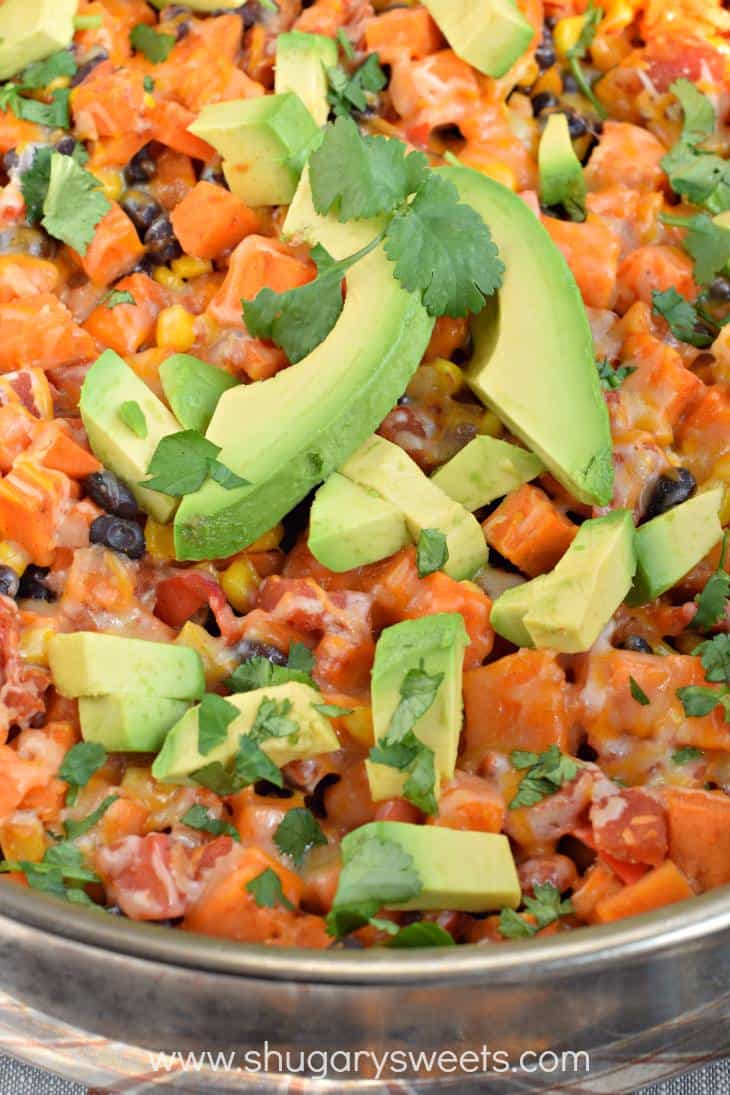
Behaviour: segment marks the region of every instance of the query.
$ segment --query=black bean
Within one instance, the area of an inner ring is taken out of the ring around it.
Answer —
[[[157,164],[155,160],[151,155],[149,151],[149,145],[146,145],[131,159],[124,169],[124,175],[126,182],[130,185],[151,180],[157,172]]]
[[[560,106],[557,96],[549,92],[541,92],[532,98],[532,107],[533,115],[536,117],[548,109],[554,109]]]
[[[75,139],[70,135],[65,135],[55,144],[55,150],[60,154],[66,156],[70,156],[74,154],[77,143]]]
[[[730,279],[723,277],[717,277],[711,283],[708,289],[708,295],[713,300],[721,302],[726,302],[730,301]]]
[[[327,949],[338,950],[360,950],[365,949],[365,945],[355,936],[349,935],[340,940],[335,940],[329,944]]]
[[[84,481],[84,488],[89,498],[108,513],[118,517],[130,519],[135,518],[138,513],[138,506],[134,496],[127,486],[118,479],[111,471],[104,469],[103,471],[91,473]]]
[[[328,773],[319,780],[314,790],[311,794],[306,795],[304,801],[307,808],[318,818],[327,818],[327,811],[325,801],[325,797],[326,791],[340,781],[341,776],[336,773]]]
[[[20,583],[19,577],[15,570],[6,565],[0,565],[0,594],[12,598],[14,598],[18,592]]]
[[[272,645],[257,640],[247,639],[243,639],[235,648],[236,655],[242,662],[246,662],[256,657],[262,657],[273,664],[282,666],[287,664],[287,655]]]
[[[567,93],[573,93],[578,91],[578,86],[577,82],[571,73],[564,73],[562,77],[563,91]]]
[[[694,494],[697,484],[695,478],[687,468],[677,468],[673,474],[660,475],[652,488],[642,519],[647,521],[668,511],[687,500]]]
[[[191,23],[189,19],[180,23],[175,26],[175,34],[176,42],[180,42],[189,35],[191,28]]]
[[[89,539],[92,544],[98,544],[125,555],[132,559],[140,559],[145,553],[145,538],[142,529],[136,522],[109,515],[97,517],[91,525],[89,532]]]
[[[574,140],[585,135],[589,129],[589,125],[585,118],[573,112],[568,112],[567,116],[568,120],[568,126],[570,137]]]
[[[256,794],[266,797],[271,797],[283,799],[291,798],[294,794],[294,791],[286,787],[281,787],[265,779],[261,779],[255,782],[254,787]]]
[[[212,166],[211,164],[203,164],[200,171],[199,177],[200,181],[205,181],[217,185],[227,187],[225,177],[220,169]]]
[[[653,653],[651,646],[643,636],[633,634],[626,637],[622,645],[622,649],[635,652],[647,653],[649,654]]]
[[[540,42],[535,52],[535,60],[542,72],[556,63],[556,53],[551,29],[546,22],[543,26],[542,37]]]
[[[48,586],[45,581],[50,569],[30,564],[24,572],[20,580],[18,592],[18,599],[30,599],[51,602],[56,600],[56,595]]]
[[[82,83],[99,64],[108,59],[109,55],[106,50],[100,49],[79,67],[69,83],[72,88],[77,86]]]
[[[147,248],[147,256],[158,265],[166,265],[182,255],[182,249],[175,235],[169,216],[165,212],[151,224],[144,236],[144,242]]]
[[[122,208],[127,214],[134,224],[139,236],[143,239],[147,231],[158,218],[164,215],[163,207],[149,194],[139,189],[130,189],[124,194],[120,203]]]

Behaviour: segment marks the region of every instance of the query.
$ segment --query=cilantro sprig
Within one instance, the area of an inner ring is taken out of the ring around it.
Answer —
[[[553,745],[547,750],[540,754],[532,752],[516,750],[509,755],[514,768],[526,773],[523,777],[517,792],[508,806],[511,810],[535,805],[547,797],[557,792],[564,784],[573,780],[578,773],[578,765],[573,759],[561,753],[557,745]]]
[[[570,915],[574,912],[571,900],[561,900],[560,891],[550,882],[534,886],[534,897],[524,897],[524,909],[535,918],[536,924],[526,920],[514,910],[506,908],[501,911],[499,922],[500,933],[504,938],[513,939],[530,937],[564,916]]]
[[[422,882],[411,856],[397,842],[369,833],[359,839],[346,857],[340,876],[333,906],[326,920],[328,933],[339,938],[367,924],[385,904],[400,904],[418,896],[422,888]]]
[[[422,152],[408,152],[405,143],[377,136],[363,136],[352,118],[342,116],[326,128],[319,147],[309,157],[309,172],[314,208],[322,215],[333,215],[343,222],[381,217],[383,226],[366,247],[336,263],[321,246],[312,251],[319,272],[315,281],[280,294],[264,288],[253,301],[244,302],[243,313],[247,329],[257,337],[269,339],[284,349],[292,363],[302,359],[323,341],[336,322],[342,308],[341,280],[348,269],[382,242],[396,277],[408,291],[418,293],[430,315],[462,316],[483,309],[486,299],[501,286],[504,267],[487,226],[474,208],[460,202],[457,189],[450,181],[432,172]]]
[[[314,847],[326,845],[327,839],[318,822],[309,809],[303,807],[291,809],[287,812],[274,833],[274,842],[281,853],[290,856],[296,866],[301,866],[306,856]]]
[[[317,688],[311,674],[316,661],[308,647],[301,643],[293,643],[290,650],[287,666],[275,665],[263,656],[256,656],[238,666],[225,683],[232,692],[245,692],[295,681]]]
[[[0,872],[20,872],[24,874],[30,888],[68,900],[75,904],[95,905],[82,888],[84,884],[100,882],[99,876],[85,866],[83,852],[72,843],[62,842],[47,849],[42,860],[37,863],[23,860],[16,862],[5,860],[0,861]]]
[[[693,204],[705,207],[709,212],[716,214],[730,208],[730,163],[714,153],[704,151],[699,146],[715,131],[716,115],[712,102],[697,89],[689,80],[682,78],[673,83],[669,89],[679,101],[683,112],[683,126],[680,138],[662,160],[662,166],[668,176],[672,189],[685,200]]]
[[[580,33],[574,45],[567,51],[566,55],[571,73],[580,90],[591,103],[599,117],[604,120],[607,116],[607,112],[597,97],[590,81],[583,68],[583,63],[595,38],[599,26],[604,14],[603,10],[595,6],[591,0],[585,13],[583,25]]]
[[[364,112],[368,105],[368,96],[374,96],[386,86],[387,78],[379,62],[378,55],[373,53],[350,75],[342,65],[330,66],[326,71],[329,88],[327,98],[333,113],[338,117],[350,117],[353,112]],[[339,38],[348,59],[352,59],[353,51],[348,38],[349,54],[344,44],[344,38]]]
[[[706,630],[717,625],[724,619],[730,597],[730,574],[725,570],[725,565],[728,543],[728,534],[725,532],[718,568],[710,577],[701,593],[696,596],[697,611],[692,621],[693,629]]]
[[[689,686],[678,689],[677,694],[688,717],[701,717],[711,714],[719,705],[724,709],[725,721],[730,723],[730,635],[722,633],[702,643],[694,651],[695,655],[699,653],[707,682],[723,685],[719,689],[703,686]]]
[[[654,290],[652,294],[652,310],[666,320],[674,337],[698,348],[706,348],[714,342],[715,334],[708,326],[707,317],[701,314],[697,304],[693,304],[678,293],[674,287],[661,291]]]
[[[107,811],[119,798],[115,793],[104,798],[98,807],[83,819],[77,820],[69,819],[64,822],[64,831],[68,840],[75,840],[82,836],[96,825],[103,817]]]
[[[209,477],[228,491],[248,484],[248,480],[242,478],[217,459],[221,449],[194,430],[185,430],[163,437],[158,444],[147,470],[151,477],[142,483],[145,487],[177,497],[196,492]]]

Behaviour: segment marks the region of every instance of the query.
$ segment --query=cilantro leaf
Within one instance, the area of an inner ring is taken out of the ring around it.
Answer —
[[[684,118],[682,134],[682,140],[692,144],[700,143],[714,132],[716,121],[715,109],[710,99],[702,93],[698,89],[692,82],[685,78],[679,78],[668,89],[679,101],[683,111]]]
[[[632,676],[629,676],[629,682],[631,695],[636,702],[643,706],[649,705],[651,701],[644,691]]]
[[[316,211],[324,216],[332,212],[341,222],[369,218],[394,211],[421,183],[429,170],[424,154],[413,152],[406,156],[407,149],[404,143],[380,137],[362,136],[352,118],[339,117],[332,126],[326,127],[321,145],[312,153],[309,163],[313,201]]]
[[[75,888],[67,889],[66,882],[77,883],[100,882],[99,877],[85,866],[82,852],[73,844],[64,842],[47,849],[42,861],[38,863],[25,861],[16,863],[3,860],[0,864],[0,872],[17,871],[23,872],[30,887],[77,903],[94,904],[83,891]]]
[[[26,205],[26,215],[29,224],[35,224],[40,220],[43,214],[43,207],[50,182],[51,162],[53,151],[50,146],[40,146],[35,149],[30,167],[20,175],[20,185]]]
[[[524,902],[525,907],[537,920],[538,930],[546,927],[563,916],[572,914],[574,910],[570,900],[561,900],[561,894],[554,884],[548,883],[534,885],[534,897],[525,897]]]
[[[717,224],[712,218],[704,214],[687,217],[664,214],[661,218],[664,223],[687,229],[687,234],[682,242],[683,248],[694,258],[694,272],[696,281],[700,284],[708,284],[730,261],[730,229]]]
[[[278,767],[248,735],[242,734],[238,750],[232,762],[225,766],[219,762],[213,762],[192,773],[192,780],[222,796],[233,794],[260,779],[265,779],[279,787],[283,787],[283,778]]]
[[[564,783],[572,781],[578,773],[578,766],[573,759],[561,753],[557,745],[553,745],[547,750],[539,755],[534,763],[527,764],[527,758],[534,755],[516,751],[511,754],[511,759],[514,766],[526,772],[515,795],[509,805],[509,809],[533,806],[560,789]]]
[[[94,237],[96,227],[111,209],[111,204],[101,191],[98,179],[78,165],[74,158],[54,152],[51,157],[49,185],[43,206],[43,226],[49,234],[66,243],[83,256]]]
[[[240,712],[235,706],[223,698],[213,693],[206,693],[202,698],[198,711],[198,750],[204,757],[227,738],[229,725],[239,716]]]
[[[662,292],[654,290],[652,294],[653,311],[664,318],[669,325],[673,335],[679,340],[700,348],[709,346],[714,341],[712,334],[701,326],[701,321],[696,308],[672,287]]]
[[[330,718],[344,717],[353,713],[353,709],[334,704],[320,703],[315,703],[310,706],[323,715]]]
[[[388,736],[382,739],[370,750],[369,759],[374,763],[382,764],[407,773],[407,778],[404,783],[403,796],[427,814],[433,815],[437,813],[438,806],[435,794],[436,776],[433,751],[412,732],[408,731],[404,736],[397,740],[393,740]]]
[[[412,668],[405,674],[400,690],[400,699],[389,724],[387,738],[389,742],[400,742],[432,705],[444,678],[444,673],[428,674],[422,666],[418,668]]]
[[[327,918],[327,931],[338,937],[354,929],[351,925],[360,926],[368,921],[383,905],[400,904],[414,898],[421,892],[422,882],[416,870],[412,857],[397,843],[369,833],[358,836],[357,831],[349,836],[349,844],[344,851],[344,861],[332,910]]]
[[[257,656],[239,665],[225,683],[234,692],[246,692],[270,686],[296,681],[315,687],[314,681],[307,673],[300,670],[273,664],[264,657]]]
[[[351,76],[339,65],[327,69],[326,73],[329,86],[327,99],[335,115],[339,117],[349,117],[353,111],[364,112],[368,105],[367,93],[375,94],[386,86],[387,78],[379,62],[377,54],[369,55]]]
[[[689,746],[678,749],[671,754],[671,760],[674,765],[682,765],[691,761],[702,758],[704,755],[703,750],[698,748]]]
[[[394,264],[396,277],[408,291],[421,292],[424,306],[431,315],[463,316],[483,310],[486,297],[491,295],[501,286],[504,267],[488,228],[476,210],[460,201],[456,188],[449,180],[433,175],[426,179],[407,208],[396,213],[386,230],[385,251]]]
[[[445,946],[455,945],[455,941],[450,933],[443,928],[436,922],[423,920],[419,922],[415,922],[400,928],[387,945],[396,948],[407,948]]]
[[[256,744],[275,738],[287,737],[296,738],[299,732],[299,724],[288,717],[292,705],[290,700],[285,699],[278,702],[270,698],[263,698],[260,703],[250,731],[247,737]]]
[[[231,836],[235,841],[240,842],[240,836],[237,829],[227,821],[215,818],[201,804],[194,804],[181,819],[181,823],[199,831],[208,832],[216,836],[225,835]]]
[[[692,653],[700,655],[707,680],[714,683],[725,683],[730,684],[730,634],[722,633],[700,644]]]
[[[247,481],[237,476],[216,459],[221,449],[194,430],[185,430],[162,437],[147,469],[152,478],[144,481],[144,486],[176,497],[196,492],[210,476],[226,489],[247,485]]]
[[[446,535],[440,529],[423,529],[420,534],[417,547],[417,568],[419,577],[423,578],[430,574],[443,568],[447,562],[449,557]]]
[[[118,416],[123,423],[139,438],[146,438],[148,434],[147,420],[139,404],[134,399],[121,403],[118,410]]]
[[[293,808],[287,812],[274,833],[274,842],[281,853],[290,856],[297,866],[301,866],[308,852],[314,847],[326,845],[327,839],[314,815],[307,808]]]
[[[355,53],[353,45],[349,37],[343,27],[340,27],[337,32],[336,39],[343,53],[348,60],[353,60],[355,56]]]
[[[23,88],[28,90],[44,88],[59,77],[74,76],[77,71],[77,65],[70,51],[66,49],[55,52],[43,60],[31,63],[21,72],[20,83]]]
[[[619,388],[625,379],[636,371],[636,367],[630,366],[612,366],[607,357],[596,363],[598,372],[600,385],[603,390],[615,390]]]
[[[64,822],[64,828],[65,834],[68,840],[74,840],[83,835],[92,828],[99,822],[106,812],[119,798],[115,793],[106,797],[94,811],[86,817],[77,821],[70,819]]]
[[[122,304],[127,304],[136,305],[136,301],[132,293],[128,291],[113,290],[108,293],[103,302],[106,307],[111,310]]]
[[[533,924],[527,921],[514,910],[510,908],[503,908],[500,913],[499,922],[499,930],[503,938],[512,939],[528,938],[534,936],[537,932],[537,927]]]
[[[66,754],[58,771],[59,778],[67,782],[70,786],[66,801],[67,805],[72,805],[75,800],[78,788],[85,786],[97,770],[105,764],[107,757],[106,751],[100,743],[92,742],[80,742],[73,746]]]
[[[514,767],[519,770],[524,770],[535,766],[540,763],[540,755],[534,752],[519,750],[513,750],[510,755],[511,762]]]
[[[299,671],[310,676],[316,665],[316,660],[314,655],[308,646],[301,642],[293,642],[290,647],[287,660],[287,668]]]
[[[22,97],[18,93],[18,89],[13,85],[6,85],[0,93],[4,108],[11,110],[18,118],[51,128],[61,128],[65,129],[69,127],[69,105],[70,91],[66,89],[59,89],[53,92],[50,104],[35,99]]]
[[[135,50],[142,53],[151,63],[157,64],[166,61],[176,42],[175,36],[159,32],[145,24],[137,24],[131,29],[129,37],[131,46]]]
[[[271,868],[266,868],[263,872],[245,884],[245,888],[253,897],[255,902],[258,906],[271,908],[280,906],[292,911],[295,907],[284,895],[279,875]]]
[[[703,717],[709,715],[720,705],[724,707],[726,715],[726,721],[730,721],[730,696],[725,689],[717,689],[701,686],[687,686],[677,690],[677,695],[681,702],[687,717]]]
[[[693,629],[706,630],[720,623],[726,614],[727,603],[730,598],[730,576],[725,569],[725,561],[729,534],[725,532],[718,569],[713,573],[700,594],[696,596],[697,611],[692,621]]]

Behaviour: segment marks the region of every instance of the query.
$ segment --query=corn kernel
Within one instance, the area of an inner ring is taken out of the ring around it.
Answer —
[[[19,652],[24,661],[48,668],[48,649],[50,640],[56,633],[55,627],[45,624],[39,624],[27,628],[22,631],[19,642]]]
[[[182,279],[176,276],[169,267],[162,266],[158,266],[154,271],[152,276],[155,281],[163,287],[171,291],[181,291],[185,289],[185,284]]]
[[[262,552],[276,549],[280,544],[284,535],[284,527],[282,523],[279,523],[266,532],[249,546],[246,550],[249,553]]]
[[[172,525],[162,525],[148,517],[145,526],[145,538],[147,552],[157,560],[166,561],[175,559],[174,530]]]
[[[3,539],[0,543],[0,564],[8,566],[12,569],[21,577],[30,562],[31,558],[30,554],[19,544],[13,541]]]
[[[462,372],[458,365],[443,358],[439,358],[432,362],[432,366],[437,372],[441,383],[446,393],[450,395],[456,394],[463,388],[464,380]]]
[[[370,746],[375,744],[372,712],[370,706],[356,707],[351,714],[342,717],[341,722],[350,736],[364,746]]]
[[[252,600],[260,581],[258,573],[249,559],[241,556],[229,566],[220,576],[220,584],[228,600],[235,610],[242,613],[247,611],[251,608]]]
[[[497,438],[501,437],[504,431],[504,427],[498,418],[490,411],[485,411],[483,416],[479,424],[479,433]]]
[[[57,90],[61,90],[70,86],[70,76],[59,76],[55,78],[46,86],[45,91],[50,94]]]
[[[193,345],[195,341],[195,317],[185,309],[182,305],[178,304],[165,309],[158,315],[156,330],[156,338],[158,346],[168,347],[178,352],[187,352]]]
[[[236,659],[222,639],[212,636],[201,626],[188,620],[174,641],[183,645],[191,647],[197,651],[202,659],[207,687],[213,687],[221,682],[232,673],[236,665]]]
[[[150,92],[146,92],[143,98],[143,102],[146,109],[150,110],[154,110],[156,106],[156,101],[154,97]]]
[[[206,274],[211,273],[213,269],[213,265],[211,261],[198,258],[191,256],[182,256],[172,262],[170,267],[174,275],[184,280],[188,280]]]
[[[558,56],[562,60],[566,60],[568,52],[575,46],[582,32],[585,22],[585,16],[572,16],[561,19],[555,26],[553,34],[554,45]]]
[[[108,167],[100,167],[93,172],[101,185],[102,190],[106,198],[110,201],[116,202],[121,198],[124,187],[123,177],[120,171],[116,169]]]

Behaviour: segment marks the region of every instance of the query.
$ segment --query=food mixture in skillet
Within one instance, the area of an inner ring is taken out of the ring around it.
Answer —
[[[614,921],[730,883],[730,543],[730,222],[730,14],[719,0],[428,0],[424,4],[360,0],[191,0],[186,6],[139,0],[4,0],[0,10],[0,885],[22,885],[112,914],[242,941],[306,947],[491,944]]]

